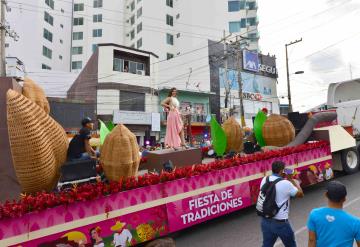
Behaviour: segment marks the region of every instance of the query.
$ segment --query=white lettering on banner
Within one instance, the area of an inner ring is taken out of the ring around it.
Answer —
[[[228,190],[221,191],[219,196],[214,193],[197,198],[192,199],[188,202],[189,208],[192,212],[187,213],[180,216],[182,220],[183,224],[187,224],[198,221],[207,217],[225,212],[231,209],[237,208],[242,206],[243,202],[242,197],[233,198],[233,189],[226,189]]]
[[[277,73],[276,68],[271,66],[260,64],[259,65],[259,71],[261,71],[266,72],[271,74],[275,74]]]

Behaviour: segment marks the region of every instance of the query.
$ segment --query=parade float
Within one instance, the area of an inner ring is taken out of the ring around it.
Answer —
[[[146,173],[142,175],[136,175],[140,159],[133,134],[123,125],[116,126],[107,136],[102,147],[104,171],[109,180],[84,183],[73,183],[71,187],[64,190],[54,191],[54,185],[62,165],[67,144],[62,141],[66,137],[63,131],[37,102],[13,90],[8,90],[6,96],[10,147],[12,151],[13,169],[22,191],[17,200],[7,201],[0,205],[0,246],[100,246],[95,244],[103,242],[103,246],[114,246],[120,238],[126,239],[126,244],[132,246],[159,238],[209,220],[250,206],[256,203],[260,182],[263,177],[271,173],[271,164],[277,160],[283,161],[287,167],[296,171],[296,178],[303,187],[333,178],[333,154],[354,147],[356,143],[341,126],[333,125],[312,131],[319,122],[336,118],[336,114],[331,113],[310,118],[307,123],[295,137],[295,128],[286,118],[276,115],[267,116],[260,111],[254,124],[254,135],[261,141],[262,151],[246,155],[240,152],[243,148],[242,140],[232,138],[244,136],[240,127],[232,118],[221,127],[213,117],[211,121],[211,131],[212,143],[217,154],[224,157],[225,152],[237,151],[231,157],[218,159],[206,164],[194,164],[175,168],[170,172]],[[348,135],[346,140],[339,144],[335,139],[340,135]],[[172,150],[173,154],[181,151],[183,155],[192,150]],[[28,150],[26,143],[34,145],[32,151]],[[51,139],[46,136],[56,136],[57,144]],[[23,153],[18,151],[22,142]]]

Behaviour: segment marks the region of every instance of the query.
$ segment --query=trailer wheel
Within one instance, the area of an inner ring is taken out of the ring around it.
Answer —
[[[343,169],[347,174],[351,174],[357,172],[359,169],[359,163],[360,159],[359,158],[359,154],[356,148],[352,148],[344,150],[341,153],[341,161]]]

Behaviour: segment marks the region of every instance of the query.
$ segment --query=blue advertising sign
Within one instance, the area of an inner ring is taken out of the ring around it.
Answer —
[[[243,67],[246,71],[247,70],[255,72],[259,72],[259,60],[258,53],[252,52],[247,50],[243,50]]]

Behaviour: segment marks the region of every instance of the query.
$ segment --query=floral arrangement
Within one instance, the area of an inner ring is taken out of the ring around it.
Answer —
[[[328,142],[320,141],[319,142],[309,143],[298,146],[269,151],[242,156],[236,156],[230,159],[218,160],[208,164],[201,164],[179,168],[170,173],[164,171],[159,174],[146,174],[142,176],[125,178],[117,182],[104,183],[100,181],[96,183],[92,183],[75,186],[69,190],[57,192],[39,192],[33,195],[23,194],[19,201],[6,202],[0,205],[0,219],[20,217],[29,212],[38,212],[43,210],[61,205],[67,205],[79,201],[89,201],[115,193],[161,183],[178,179],[190,177],[206,173],[212,171],[219,170],[240,165],[273,158],[285,156],[291,154],[303,152],[309,150],[328,146]]]

